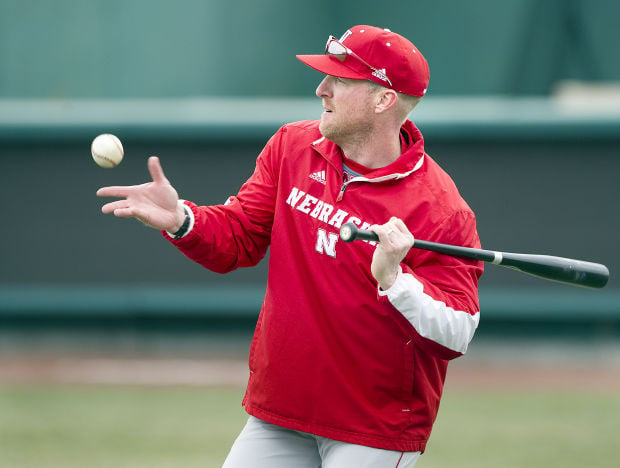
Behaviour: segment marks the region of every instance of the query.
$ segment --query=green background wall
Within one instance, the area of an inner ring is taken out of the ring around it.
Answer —
[[[74,98],[91,97],[158,97],[264,95],[277,96],[311,96],[320,76],[306,68],[294,58],[297,53],[322,53],[328,34],[340,36],[352,24],[368,24],[387,27],[410,38],[428,58],[431,71],[430,95],[479,94],[545,94],[558,79],[620,80],[620,36],[618,25],[620,2],[612,0],[479,0],[353,1],[229,0],[187,0],[165,1],[141,0],[4,0],[0,2],[0,97]]]

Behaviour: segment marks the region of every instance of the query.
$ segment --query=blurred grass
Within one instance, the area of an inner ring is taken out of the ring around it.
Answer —
[[[506,390],[458,393],[452,392],[445,396],[426,452],[418,466],[422,468],[489,468],[494,467],[513,468],[521,467],[539,468],[608,468],[617,466],[620,459],[620,396],[612,390],[608,392],[578,390],[574,391],[569,388],[559,388],[532,391]]]
[[[243,390],[239,388],[147,387],[58,386],[40,387],[5,387],[0,387],[0,467],[68,468],[99,467],[137,468],[194,467],[208,468],[221,466],[232,441],[245,422],[246,417],[241,405]]]
[[[70,468],[77,467],[219,467],[246,418],[240,403],[243,393],[241,388],[65,386],[0,386],[0,467]],[[576,391],[564,388],[526,392],[514,390],[460,391],[452,390],[446,394],[426,453],[417,465],[421,468],[508,468],[525,467],[599,468],[615,466],[620,458],[619,438],[620,396],[612,392]]]

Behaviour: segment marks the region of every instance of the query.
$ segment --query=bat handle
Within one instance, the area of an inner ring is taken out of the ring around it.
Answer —
[[[355,224],[349,222],[342,225],[340,229],[340,238],[345,242],[352,242],[355,240],[360,240],[379,241],[379,237],[375,232],[366,230],[359,229]]]

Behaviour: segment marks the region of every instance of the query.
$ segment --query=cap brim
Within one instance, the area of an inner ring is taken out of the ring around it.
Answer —
[[[325,74],[342,78],[355,79],[368,79],[368,74],[363,74],[348,67],[334,56],[326,55],[295,55],[299,60],[305,64],[318,71]]]

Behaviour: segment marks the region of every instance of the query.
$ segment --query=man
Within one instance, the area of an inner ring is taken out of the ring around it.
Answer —
[[[225,205],[204,207],[178,199],[177,193],[167,180],[157,158],[150,158],[148,165],[153,181],[139,186],[100,188],[98,195],[122,198],[103,206],[103,212],[137,219],[159,230],[186,256],[214,271],[222,273],[259,263],[270,246],[270,261],[266,295],[258,320],[249,355],[250,377],[243,403],[250,417],[227,458],[224,467],[412,467],[425,447],[438,409],[448,360],[464,354],[478,324],[477,281],[483,270],[480,262],[412,249],[414,236],[433,241],[479,247],[473,212],[461,198],[452,180],[424,151],[422,133],[406,118],[426,91],[429,78],[427,62],[411,42],[394,32],[370,26],[356,26],[347,31],[340,41],[330,36],[324,55],[297,56],[303,62],[327,75],[315,90],[325,109],[319,120],[286,124],[271,138],[259,156],[253,175]],[[341,243],[337,234],[345,221],[377,232],[380,242]]]

